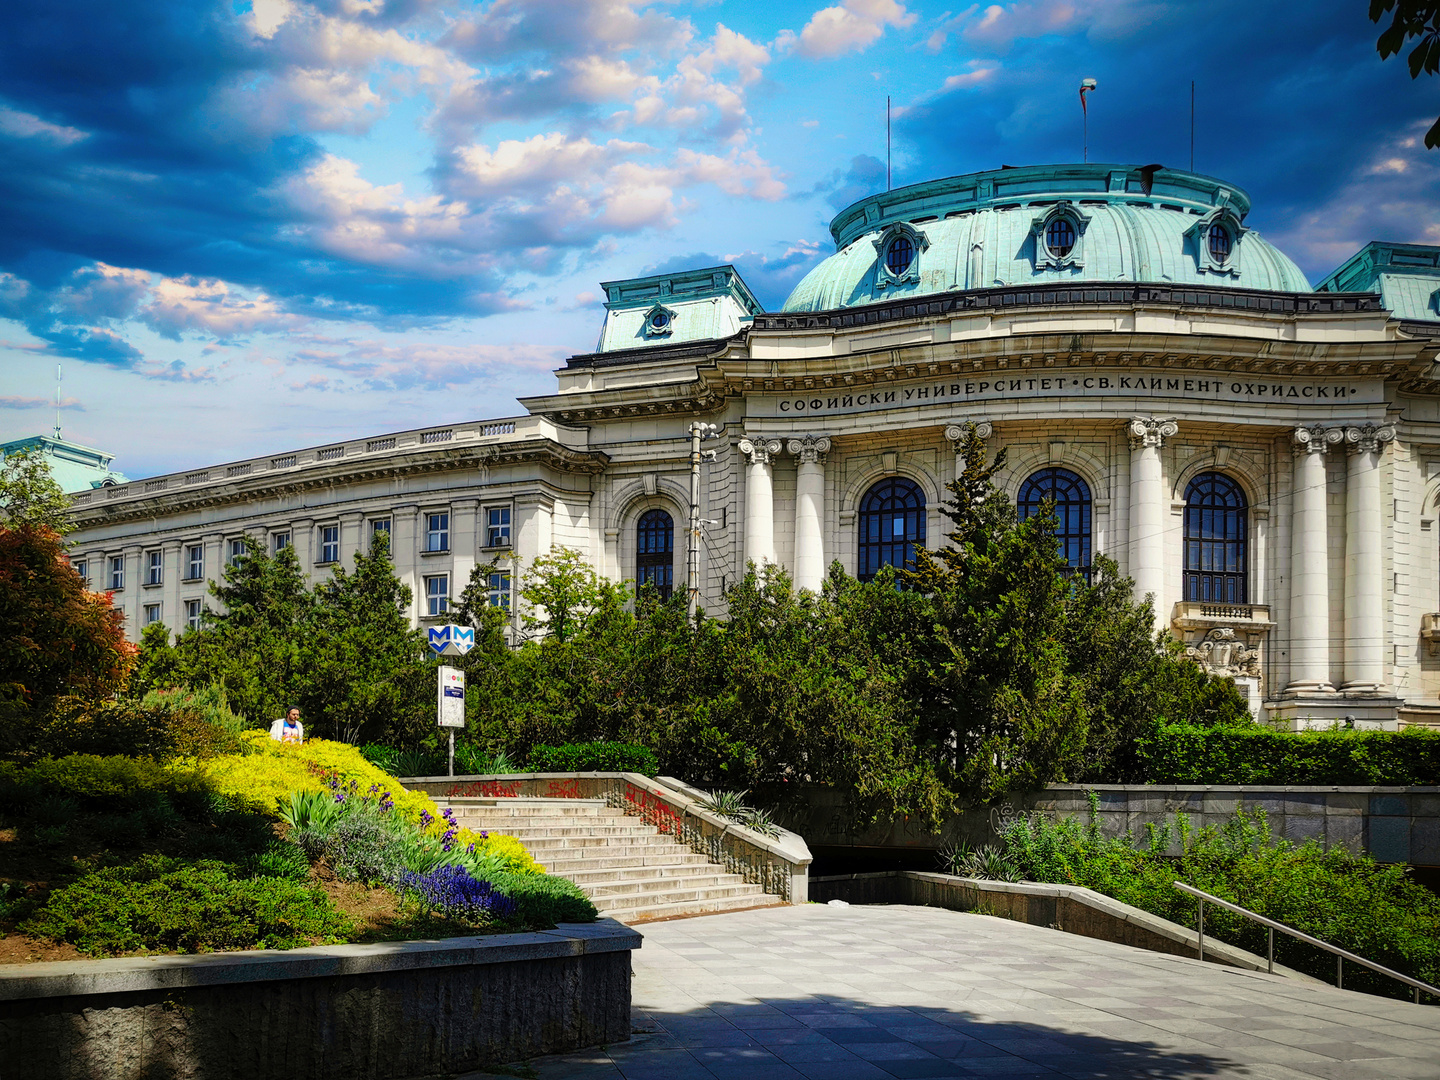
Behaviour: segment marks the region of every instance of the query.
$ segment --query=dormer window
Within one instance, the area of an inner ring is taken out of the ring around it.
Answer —
[[[1061,201],[1033,220],[1031,228],[1035,251],[1034,262],[1035,270],[1078,268],[1083,267],[1083,238],[1091,218],[1068,201]]]
[[[1207,240],[1210,256],[1217,263],[1223,264],[1230,256],[1232,249],[1232,241],[1229,233],[1222,223],[1216,222],[1209,227]]]
[[[1075,227],[1068,217],[1060,216],[1051,220],[1046,226],[1045,239],[1046,246],[1052,254],[1058,257],[1063,257],[1069,254],[1075,245]]]
[[[645,338],[649,338],[669,336],[673,331],[676,313],[660,304],[655,304],[645,315],[643,330]]]
[[[887,227],[874,241],[878,264],[876,270],[876,288],[919,282],[921,255],[930,246],[925,234],[907,222],[900,222]]]
[[[1186,233],[1187,242],[1199,271],[1239,277],[1240,270],[1236,257],[1236,247],[1247,230],[1230,206],[1221,206],[1195,223]]]
[[[914,245],[907,236],[899,236],[891,241],[886,253],[886,265],[891,274],[897,277],[902,276],[909,267],[914,258]]]

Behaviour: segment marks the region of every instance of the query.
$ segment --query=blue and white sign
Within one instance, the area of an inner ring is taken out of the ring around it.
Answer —
[[[474,647],[474,629],[453,624],[448,624],[444,626],[428,628],[428,642],[430,648],[440,655],[464,655]]]
[[[454,668],[442,666],[438,670],[437,716],[439,726],[453,728],[463,728],[465,724],[465,679],[464,672]]]

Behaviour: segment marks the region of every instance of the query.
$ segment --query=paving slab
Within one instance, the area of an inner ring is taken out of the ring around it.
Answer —
[[[1389,1077],[1440,1080],[1440,1009],[1173,957],[991,917],[924,907],[872,905],[837,908],[814,904],[711,915],[644,926],[644,947],[633,956],[634,1038],[627,1044],[529,1062],[541,1080],[906,1080],[910,1078],[1160,1078],[1242,1077],[1246,1080],[1364,1080]]]

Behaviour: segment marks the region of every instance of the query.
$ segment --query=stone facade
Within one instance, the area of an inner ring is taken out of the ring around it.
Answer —
[[[760,310],[732,267],[608,284],[602,351],[574,356],[559,373],[556,394],[523,400],[529,416],[453,425],[280,453],[82,494],[76,512],[75,556],[117,598],[136,637],[148,617],[182,628],[237,537],[246,532],[291,544],[316,576],[349,561],[377,521],[388,521],[399,573],[413,591],[416,622],[445,620],[430,598],[458,594],[477,564],[502,561],[495,600],[514,604],[512,595],[528,562],[558,545],[575,547],[611,578],[636,578],[643,514],[662,509],[672,521],[674,588],[686,588],[693,424],[719,425],[702,441],[696,600],[712,612],[748,561],[781,563],[806,588],[817,588],[832,560],[852,574],[890,550],[861,527],[875,528],[873,492],[895,479],[912,509],[882,522],[943,543],[941,512],[965,424],[975,423],[991,450],[1005,450],[1001,483],[1013,497],[1046,469],[1079,478],[1088,490],[1085,543],[1154,595],[1157,621],[1181,638],[1198,664],[1237,679],[1257,713],[1292,726],[1424,722],[1440,714],[1440,322],[1398,318],[1375,292],[1297,292],[1251,287],[1272,279],[1293,288],[1293,266],[1254,232],[1233,227],[1236,263],[1191,259],[1194,283],[1142,279],[1143,267],[1174,264],[1191,248],[1136,261],[1100,247],[1102,220],[1161,219],[1178,245],[1200,235],[1175,215],[1213,224],[1244,214],[1244,195],[1207,178],[1178,173],[1172,194],[1144,191],[1110,166],[981,174],[978,191],[954,212],[1035,215],[1033,204],[1055,204],[1056,187],[1094,180],[1095,192],[1065,190],[1095,220],[1078,243],[1094,244],[1082,265],[1032,256],[1033,276],[978,287],[966,252],[937,231],[917,277],[870,278],[874,293],[820,311],[799,298],[837,295],[825,276],[832,261],[853,276],[854,242],[819,266],[780,314]],[[1229,586],[1237,600],[1195,599],[1191,482],[1219,476],[1241,511]],[[878,196],[866,242],[872,263],[885,257],[873,243],[900,216],[923,232],[958,180]],[[685,336],[689,324],[741,328],[723,338]],[[846,237],[859,228],[853,207],[836,219]],[[508,534],[491,534],[492,510],[505,516]],[[1024,195],[998,191],[1022,172]]]

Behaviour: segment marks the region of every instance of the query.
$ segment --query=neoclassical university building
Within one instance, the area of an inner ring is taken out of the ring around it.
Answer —
[[[145,624],[194,625],[214,579],[246,533],[295,552],[315,576],[349,562],[376,529],[389,531],[399,574],[413,590],[415,622],[439,621],[476,566],[498,560],[488,580],[492,602],[510,607],[526,564],[559,545],[579,550],[605,575],[685,589],[691,514],[691,427],[708,424],[701,474],[696,589],[710,611],[749,561],[783,563],[800,587],[818,589],[831,562],[863,578],[945,540],[941,506],[967,422],[1007,456],[1002,482],[1024,515],[1053,500],[1066,558],[1081,571],[1101,552],[1115,559],[1200,666],[1237,679],[1259,717],[1294,727],[1347,721],[1362,726],[1440,722],[1440,309],[1440,248],[1372,242],[1314,288],[1293,262],[1246,225],[1249,196],[1225,181],[1188,172],[1093,164],[1010,168],[918,184],[862,199],[832,221],[835,249],[773,314],[764,310],[731,265],[608,283],[598,344],[559,369],[556,393],[521,401],[528,414],[328,443],[131,482],[98,479],[77,497],[73,559],[96,587],[111,590],[135,637]]]

